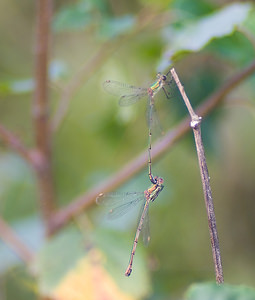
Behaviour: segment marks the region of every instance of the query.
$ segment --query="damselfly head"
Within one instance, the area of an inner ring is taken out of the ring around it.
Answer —
[[[155,184],[160,185],[162,185],[164,183],[164,179],[160,177],[156,176],[154,176],[154,178]]]
[[[159,72],[158,71],[156,78],[157,76],[157,79],[164,81],[166,81],[167,77],[166,75],[163,75]]]

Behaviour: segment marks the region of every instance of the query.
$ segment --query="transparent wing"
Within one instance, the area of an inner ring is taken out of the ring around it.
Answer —
[[[141,233],[143,237],[143,242],[145,246],[149,246],[148,245],[150,241],[150,232],[149,211],[149,206],[148,209],[147,209],[143,224]]]
[[[96,200],[97,204],[106,206],[111,207],[111,208],[108,213],[108,218],[110,219],[114,219],[119,217],[123,215],[142,201],[145,201],[144,193],[142,192],[130,192],[126,193],[111,193],[103,194],[103,193],[98,196]]]
[[[122,106],[127,106],[132,104],[136,102],[147,95],[147,90],[146,88],[138,87],[130,85],[116,81],[110,80],[106,80],[103,84],[104,89],[108,92],[112,94],[120,97],[119,101],[119,105]]]
[[[123,95],[119,100],[119,105],[122,106],[126,106],[131,105],[135,103],[141,99],[147,96],[147,89],[145,92],[140,91],[133,94],[127,95]]]
[[[147,113],[147,121],[148,127],[152,133],[153,130],[155,132],[157,136],[159,135],[163,135],[164,133],[164,132],[160,123],[157,112],[155,106],[154,102],[150,100],[152,99],[149,96],[148,100]]]

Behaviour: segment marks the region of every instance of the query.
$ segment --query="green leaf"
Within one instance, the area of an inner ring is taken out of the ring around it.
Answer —
[[[255,8],[253,8],[250,12],[247,19],[245,21],[243,25],[244,27],[245,28],[250,31],[253,35],[253,40],[255,37],[254,38],[255,34]]]
[[[92,8],[89,2],[82,1],[75,4],[70,5],[66,6],[59,11],[56,15],[53,21],[53,28],[55,31],[74,30],[80,30],[86,28],[91,23],[93,19],[92,17],[91,10]]]
[[[35,263],[34,268],[37,272],[38,276],[39,289],[44,294],[59,298],[68,290],[75,291],[76,295],[83,294],[84,299],[95,299],[98,287],[110,299],[133,299],[134,295],[141,297],[148,295],[149,291],[149,282],[145,262],[141,253],[141,248],[137,253],[135,260],[135,270],[130,278],[126,278],[123,274],[128,263],[132,241],[128,243],[124,233],[105,229],[96,229],[89,233],[85,234],[73,227],[64,230],[46,243],[39,253]],[[114,292],[114,297],[108,294],[109,289],[104,288],[107,284]],[[81,299],[70,295],[64,299]],[[126,294],[130,298],[125,298]]]
[[[82,242],[82,238],[81,234],[77,231],[68,229],[68,230],[63,231],[58,235],[53,238],[44,245],[40,251],[36,260],[35,267],[39,275],[39,286],[41,291],[46,294],[51,292],[61,280],[69,270],[71,270],[76,264],[79,259],[81,259],[85,252],[84,246]]]
[[[30,92],[34,89],[34,80],[31,78],[27,79],[15,80],[9,80],[0,82],[0,94],[2,95],[17,94],[21,94],[25,93]]]
[[[210,2],[205,0],[192,1],[188,0],[175,0],[171,5],[171,9],[176,10],[174,11],[179,12],[178,15],[178,21],[183,20],[187,20],[187,18],[192,19],[203,16],[212,12],[215,8],[215,3]]]
[[[4,96],[12,94],[23,94],[30,93],[34,90],[35,86],[35,82],[33,78],[29,78],[25,79],[19,79],[3,80],[0,84],[0,95],[4,95]],[[54,82],[67,76],[68,70],[67,66],[66,65],[63,61],[55,60],[50,63],[49,70],[49,76],[50,80]]]
[[[208,283],[204,284],[195,284],[190,287],[186,294],[186,295],[185,299],[190,300],[255,300],[255,290],[249,287],[243,286],[236,286],[227,284],[219,285],[218,285],[214,283]]]
[[[163,70],[172,63],[173,57],[186,52],[194,51],[199,51],[215,38],[220,38],[232,34],[236,29],[238,25],[242,24],[248,15],[252,5],[248,3],[235,3],[230,5],[229,5],[220,10],[205,17],[201,18],[197,21],[190,22],[180,29],[175,29],[172,27],[167,29],[164,34],[169,43],[169,45],[163,55],[164,57],[160,64],[159,70]]]
[[[128,31],[132,29],[135,22],[135,18],[133,16],[129,15],[125,15],[125,16],[113,18],[108,18],[104,20],[101,26],[100,33],[102,36],[110,38],[115,37]]]
[[[27,215],[28,212],[31,212],[35,209],[34,204],[33,206],[36,193],[35,186],[35,181],[34,176],[31,170],[25,162],[18,156],[14,154],[6,153],[0,154],[0,186],[1,208],[1,212],[6,219],[12,220],[18,216],[19,218],[23,215]]]

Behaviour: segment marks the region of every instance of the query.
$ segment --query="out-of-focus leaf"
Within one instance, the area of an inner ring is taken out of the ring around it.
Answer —
[[[231,36],[227,36],[224,38],[215,40],[214,42],[209,44],[205,50],[211,53],[217,53],[224,61],[228,61],[233,62],[236,64],[244,65],[249,64],[249,63],[254,57],[254,48],[250,41],[241,32],[237,31],[235,31]]]
[[[68,72],[68,70],[67,66],[64,61],[57,60],[53,60],[50,64],[49,69],[49,76],[51,81],[55,81],[63,78],[67,76]]]
[[[56,287],[51,295],[57,299],[76,300],[89,299],[87,300],[100,299],[123,300],[129,300],[136,299],[132,296],[120,290],[120,289],[112,277],[104,268],[102,264],[104,258],[102,254],[95,249],[92,249],[88,252],[86,257],[78,262],[75,268],[66,274],[66,275]]]
[[[34,80],[31,78],[27,79],[17,80],[13,80],[0,82],[0,93],[1,95],[16,94],[21,94],[25,93],[30,92],[34,89]]]
[[[69,230],[65,230],[60,234],[56,236],[46,243],[40,251],[36,263],[36,269],[38,270],[39,278],[39,286],[41,291],[46,294],[51,293],[58,284],[68,272],[74,268],[78,261],[78,260],[82,258],[85,253],[85,247],[82,240],[82,236],[77,231]]]
[[[96,230],[85,236],[80,232],[73,228],[69,228],[47,242],[38,255],[35,265],[38,274],[39,288],[42,293],[59,299],[63,298],[72,300],[85,299],[103,299],[102,295],[108,299],[135,299],[134,296],[139,297],[148,295],[149,287],[148,280],[146,274],[142,257],[138,253],[135,263],[135,271],[129,279],[124,276],[125,266],[128,264],[130,245],[128,247],[123,236],[123,231],[122,234],[104,230],[103,232]]]
[[[0,95],[4,95],[5,96],[11,94],[20,94],[29,93],[33,91],[35,87],[35,82],[33,78],[27,78],[29,79],[8,80],[7,80],[0,82]],[[67,74],[67,67],[65,63],[61,61],[57,60],[50,62],[49,71],[49,77],[52,82],[56,81],[66,76]]]
[[[105,19],[102,25],[100,30],[100,34],[106,37],[110,38],[115,37],[128,31],[133,27],[135,20],[135,19],[133,16],[129,15],[125,15],[125,16],[113,18],[109,18]]]
[[[154,5],[152,6],[156,9],[163,9],[168,7],[171,2],[173,2],[173,0],[160,0],[156,1],[152,0],[140,0],[139,2],[143,5]]]
[[[248,16],[248,19],[247,17],[243,24],[244,28],[248,29],[254,36],[255,34],[255,8],[253,8],[250,12]]]
[[[102,25],[103,20],[108,14],[108,5],[106,1],[102,0],[82,0],[74,4],[67,5],[60,9],[60,10],[56,15],[53,21],[53,29],[56,31],[63,31],[70,30],[68,31],[79,30],[84,30],[89,26],[94,25],[97,27]]]
[[[255,289],[249,288],[251,287],[241,286],[237,286],[226,284],[220,286],[214,283],[207,283],[205,284],[195,284],[190,287],[186,294],[186,295],[185,299],[190,300],[254,300],[255,298]]]
[[[30,212],[32,212],[34,207],[30,204],[35,202],[34,200],[36,196],[35,183],[34,177],[31,171],[28,166],[20,157],[13,154],[4,153],[0,155],[0,210],[3,216],[7,219],[13,219],[17,217],[21,218],[23,213],[26,212],[26,216]]]
[[[38,218],[34,217],[30,217],[20,220],[19,220],[10,224],[11,227],[14,231],[26,245],[30,248],[32,252],[38,250],[42,243],[43,237],[43,229],[42,224]],[[0,240],[0,262],[1,260],[0,269],[0,273],[4,273],[8,269],[20,263],[20,259],[16,256],[14,252],[10,251],[7,245]]]
[[[92,6],[91,5],[88,1],[80,1],[78,3],[66,6],[59,11],[56,15],[53,22],[53,28],[55,31],[72,30],[80,30],[86,28],[86,26],[90,25],[90,24],[93,19],[91,13]]]
[[[101,1],[99,0],[95,2],[93,1],[81,1],[73,5],[66,6],[62,9],[59,12],[55,17],[53,24],[53,28],[57,31],[72,30],[83,30],[90,26],[94,25],[93,29],[97,30],[97,36],[109,38],[115,37],[126,32],[132,28],[134,24],[135,18],[130,15],[126,15],[119,17],[113,17],[109,15],[106,5]]]
[[[138,298],[142,298],[148,295],[150,291],[150,284],[148,276],[148,270],[144,258],[142,241],[140,242],[136,252],[134,261],[132,274],[129,278],[125,277],[124,273],[128,264],[133,241],[133,239],[127,239],[125,234],[122,232],[109,230],[105,229],[98,229],[93,236],[95,243],[102,252],[107,260],[105,260],[105,267],[114,277],[119,286],[123,287],[123,290],[128,291],[130,295],[134,295]]]
[[[22,264],[9,269],[6,273],[1,276],[1,280],[0,299],[3,300],[10,300],[14,299],[25,300],[33,300],[38,299],[39,296],[37,292],[37,288],[35,278],[29,272],[28,267]]]
[[[237,25],[242,24],[248,15],[252,5],[248,3],[235,3],[225,7],[222,9],[216,12],[191,23],[187,24],[181,29],[169,28],[165,30],[164,35],[169,44],[169,45],[163,55],[163,57],[157,70],[161,71],[168,67],[172,62],[172,58],[185,52],[198,51],[208,44],[211,40],[229,35],[235,31]]]
[[[211,2],[204,0],[193,1],[185,0],[176,0],[171,2],[171,9],[175,11],[178,15],[178,21],[182,22],[188,19],[192,19],[198,17],[208,14],[214,10],[216,5]]]

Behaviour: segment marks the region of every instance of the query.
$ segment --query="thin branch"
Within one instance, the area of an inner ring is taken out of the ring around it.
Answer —
[[[30,264],[32,262],[34,255],[26,245],[9,226],[0,216],[0,236],[3,241],[23,260],[26,264]]]
[[[84,194],[74,200],[67,206],[58,211],[52,218],[52,225],[51,232],[53,232],[65,225],[75,216],[82,212],[86,208],[94,203],[96,197],[102,192],[108,192],[115,189],[139,172],[147,165],[148,155],[147,150],[146,150],[134,159],[126,164],[121,170],[117,172],[108,179],[101,183],[97,184]],[[204,103],[198,107],[197,112],[203,117],[208,114],[223,101],[224,97],[230,92],[239,84],[255,71],[255,60],[251,65],[235,75],[217,91],[204,101]],[[154,161],[160,157],[165,153],[173,146],[175,142],[182,138],[190,129],[190,125],[189,118],[186,118],[178,124],[174,129],[169,130],[163,138],[153,144],[152,151],[152,157]]]
[[[206,161],[204,148],[202,140],[201,131],[201,122],[202,118],[197,115],[194,111],[182,85],[176,72],[174,68],[172,68],[171,73],[175,81],[183,99],[188,110],[191,118],[190,126],[193,130],[197,152],[202,183],[207,214],[210,235],[214,264],[216,277],[216,281],[219,285],[224,282],[223,273],[219,243],[216,223],[216,219],[210,183],[210,179],[207,165]]]
[[[33,113],[35,128],[36,149],[39,164],[36,170],[40,199],[41,208],[43,217],[46,224],[46,231],[49,226],[48,222],[49,222],[51,214],[55,206],[54,201],[55,197],[54,193],[51,158],[51,133],[49,121],[48,85],[48,62],[49,52],[50,30],[50,25],[52,13],[52,0],[37,0],[37,30],[36,34],[35,81],[35,94],[33,106]]]
[[[34,161],[31,156],[29,151],[23,144],[18,137],[8,130],[2,125],[0,123],[0,132],[1,142],[2,140],[4,144],[9,147],[15,151],[22,157],[30,164],[34,166]]]

